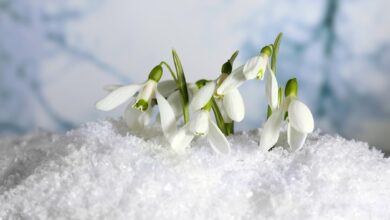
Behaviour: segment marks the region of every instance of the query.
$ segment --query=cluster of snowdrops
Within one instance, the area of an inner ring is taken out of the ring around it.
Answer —
[[[190,146],[191,141],[197,136],[207,138],[213,150],[219,153],[229,153],[230,145],[226,137],[234,133],[234,122],[241,122],[245,115],[244,102],[238,89],[242,84],[249,80],[265,80],[265,91],[268,103],[267,116],[259,142],[259,148],[267,152],[277,143],[280,130],[284,122],[287,123],[287,139],[291,150],[295,151],[301,148],[306,140],[307,134],[314,130],[314,121],[310,109],[297,97],[298,86],[296,78],[288,80],[284,88],[279,87],[276,77],[276,66],[278,50],[282,34],[279,34],[274,43],[262,48],[259,54],[250,59],[242,65],[233,68],[234,61],[238,54],[238,50],[222,65],[221,74],[214,80],[205,79],[199,80],[194,83],[188,83],[185,78],[184,72],[179,58],[176,51],[172,51],[175,70],[171,68],[169,64],[164,61],[152,69],[146,82],[139,84],[123,85],[109,85],[104,88],[110,93],[96,103],[96,108],[103,111],[109,111],[126,102],[131,101],[124,113],[124,118],[130,129],[139,129],[149,125],[153,116],[153,109],[156,105],[159,110],[159,118],[164,136],[174,151],[181,153]],[[164,66],[174,80],[161,81]],[[210,115],[213,111],[215,123]]]

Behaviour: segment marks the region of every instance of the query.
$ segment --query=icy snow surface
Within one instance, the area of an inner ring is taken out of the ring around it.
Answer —
[[[206,140],[199,139],[194,142],[187,154],[179,156],[170,150],[157,127],[150,129],[144,137],[127,131],[123,121],[110,120],[88,123],[63,135],[58,135],[40,132],[21,137],[0,139],[0,219],[260,219],[390,219],[390,160],[383,157],[382,153],[361,142],[351,141],[317,132],[311,135],[302,150],[292,154],[280,146],[265,154],[257,148],[258,131],[244,132],[229,138],[232,145],[232,153],[228,155],[215,155]],[[285,138],[278,145],[285,146]]]

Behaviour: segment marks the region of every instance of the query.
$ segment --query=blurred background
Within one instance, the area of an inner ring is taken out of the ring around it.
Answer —
[[[180,56],[189,82],[201,78],[214,78],[218,76],[221,66],[236,49],[240,50],[236,65],[257,54],[263,45],[272,43],[278,32],[284,32],[278,65],[278,78],[282,86],[289,78],[298,77],[300,87],[299,95],[315,114],[316,126],[325,132],[368,142],[372,145],[390,152],[390,57],[390,0],[336,0],[290,1],[286,0],[234,1],[229,0],[201,1],[191,0],[187,1],[173,0],[160,1],[108,0],[0,0],[0,135],[23,134],[40,128],[51,131],[62,132],[77,126],[81,123],[102,118],[119,116],[123,109],[103,114],[94,109],[94,102],[104,96],[103,85],[144,81],[151,68],[163,60],[171,63],[171,49],[175,48]],[[238,125],[239,130],[260,127],[264,121],[266,105],[263,82],[251,81],[240,88],[244,95],[247,112],[245,120]]]

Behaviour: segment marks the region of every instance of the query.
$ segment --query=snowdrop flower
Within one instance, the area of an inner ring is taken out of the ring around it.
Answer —
[[[308,133],[311,133],[314,129],[314,122],[312,114],[308,107],[296,97],[297,93],[297,83],[296,78],[288,81],[285,92],[286,97],[283,101],[280,106],[276,107],[267,121],[264,126],[260,141],[260,148],[267,151],[274,146],[278,139],[280,130],[284,117],[287,111],[288,119],[288,128],[287,135],[288,143],[291,149],[295,151],[299,150],[303,145],[306,139]],[[273,100],[278,99],[278,94],[274,92],[270,92],[269,94],[275,97],[269,97],[269,100]]]
[[[233,89],[237,89],[242,83],[248,80],[257,79],[263,80],[264,75],[269,59],[272,54],[272,47],[273,46],[269,45],[262,48],[260,55],[254,57],[250,59],[243,65],[233,70],[231,74],[230,73],[218,88],[217,91],[217,95],[224,95],[229,91]]]
[[[224,117],[225,122],[229,122],[234,121],[238,122],[242,121],[245,115],[245,108],[243,99],[238,89],[239,88],[232,88],[231,90],[225,91],[221,94],[217,95],[217,102],[220,108],[221,112]],[[224,80],[222,79],[220,77],[220,80]],[[224,75],[223,73],[222,76]]]
[[[106,86],[105,89],[111,92],[107,96],[100,100],[96,104],[96,108],[103,111],[109,111],[130,100],[130,104],[126,109],[124,114],[124,118],[127,124],[131,128],[138,129],[143,127],[150,123],[153,114],[152,109],[152,100],[157,96],[162,96],[159,91],[159,88],[165,92],[169,90],[168,87],[172,88],[172,83],[170,82],[163,84],[157,88],[163,72],[162,67],[159,65],[152,69],[146,82],[141,84],[132,84],[124,86],[112,85],[114,86]],[[161,108],[166,107],[165,103],[161,104],[157,98],[157,101],[161,112]],[[164,102],[165,99],[163,100],[160,99],[160,102]]]
[[[272,47],[273,46],[270,45],[263,47],[259,55],[252,58],[248,61],[245,64],[243,68],[243,73],[245,77],[247,80],[251,80],[256,78],[262,80],[269,60],[269,58],[272,54]]]
[[[290,104],[288,108],[288,120],[289,120],[287,133],[288,139],[288,143],[291,149],[295,151],[299,150],[303,145],[306,139],[308,133],[311,133],[314,129],[314,122],[313,117],[310,110],[304,103],[297,99],[293,99]]]
[[[220,130],[216,124],[211,120],[210,115],[210,111],[212,107],[211,99],[215,91],[216,83],[213,81],[208,83],[199,90],[194,96],[190,104],[190,111],[192,116],[189,122],[173,136],[170,140],[171,145],[174,150],[178,152],[183,152],[184,150],[190,143],[195,136],[203,136],[207,138],[213,149],[215,151],[218,153],[227,153],[230,151],[230,147],[229,143],[224,135]]]

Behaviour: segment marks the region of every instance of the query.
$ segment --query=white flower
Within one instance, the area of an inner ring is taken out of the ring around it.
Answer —
[[[262,80],[265,72],[272,49],[268,45],[261,50],[261,54],[250,59],[243,65],[235,69],[226,77],[221,77],[222,82],[218,87],[216,91],[217,96],[222,98],[223,100],[222,104],[224,112],[228,115],[230,119],[237,122],[242,121],[245,115],[245,109],[243,100],[238,88],[241,84],[248,80],[251,80],[256,78]]]
[[[239,122],[243,120],[245,115],[245,107],[243,99],[238,89],[233,89],[225,93],[222,99],[222,103],[223,109],[222,107],[221,111],[226,113],[229,118],[234,121]]]
[[[129,128],[136,129],[140,129],[149,124],[152,116],[152,109],[151,102],[157,90],[157,83],[153,80],[149,79],[148,81],[142,84],[135,84],[124,86],[113,85],[104,87],[107,90],[111,92],[108,95],[96,103],[96,108],[103,111],[109,111],[130,100],[130,103],[124,113],[124,119]],[[135,97],[136,93],[138,95]]]
[[[233,70],[223,81],[219,86],[216,91],[217,95],[221,96],[233,89],[236,89],[243,83],[247,80],[244,75],[243,72],[244,65],[241,66]]]
[[[230,75],[225,78],[222,83],[217,90],[217,95],[224,95],[229,91],[233,89],[237,89],[241,84],[247,80],[258,79],[263,80],[267,65],[270,57],[272,53],[272,46],[269,45],[262,48],[260,55],[250,58],[245,64],[240,66],[232,71]]]
[[[190,113],[192,116],[189,122],[174,135],[170,140],[171,145],[174,150],[178,152],[183,152],[190,143],[195,136],[201,136],[206,137],[214,151],[218,153],[228,153],[230,150],[230,145],[226,138],[215,123],[211,120],[210,115],[211,106],[210,105],[210,101],[214,93],[215,87],[215,82],[209,82],[198,91],[194,96],[190,104]]]
[[[288,108],[288,116],[289,120],[288,129],[288,144],[290,145],[291,149],[295,151],[300,149],[304,143],[308,133],[311,133],[314,129],[314,122],[313,117],[309,108],[302,102],[297,99],[293,99],[290,104]]]
[[[275,78],[273,72],[269,71],[271,76],[267,76],[275,79],[270,79],[267,91],[268,100],[272,110],[272,115],[268,119],[264,125],[263,130],[260,141],[260,148],[266,151],[273,147],[276,143],[279,137],[280,128],[281,128],[284,117],[287,111],[288,117],[288,128],[287,135],[288,143],[291,149],[295,151],[299,150],[303,145],[306,139],[308,133],[312,132],[314,128],[314,120],[311,112],[307,106],[293,95],[287,96],[283,101],[280,106],[272,102],[277,102],[278,98],[278,94],[277,90],[271,88],[277,87],[277,83]]]
[[[130,104],[126,108],[123,116],[125,121],[129,128],[137,130],[141,129],[150,124],[153,114],[152,108],[154,103],[150,101],[155,97],[155,92],[158,91],[163,97],[170,95],[176,89],[176,85],[175,81],[171,80],[162,81],[157,83],[149,79],[146,83],[137,85],[128,85],[131,86],[138,86],[139,90],[133,93],[127,93],[128,99]],[[108,85],[103,88],[110,93],[108,96],[96,103],[96,108],[100,110],[107,111],[115,108],[121,104],[111,107],[106,105],[108,101],[100,102],[107,98],[110,100],[113,97],[111,93],[118,89],[122,87],[127,87],[122,85]],[[135,104],[140,96],[146,98],[147,94],[152,95],[147,102],[149,107],[143,111],[134,107]],[[142,96],[140,90],[150,90],[148,91],[144,91]],[[135,96],[138,91],[138,95],[136,98]],[[153,85],[157,84],[157,88]],[[111,94],[111,98],[107,97]],[[151,88],[154,91],[150,91]],[[127,100],[123,101],[126,102]]]
[[[156,97],[160,112],[162,124],[163,131],[166,136],[168,136],[173,132],[171,128],[172,120],[175,121],[175,118],[167,101],[159,91],[161,90],[165,93],[171,93],[177,86],[171,81],[164,81],[159,84],[162,74],[162,70],[161,66],[156,66],[151,72],[147,81],[142,84],[133,84],[125,86],[113,85],[104,87],[107,90],[111,92],[108,95],[96,103],[96,108],[103,111],[109,111],[130,100],[130,103],[124,113],[124,118],[129,128],[138,129],[143,127],[150,123],[152,116],[152,100]]]
[[[246,79],[249,80],[255,79],[255,78],[263,80],[264,74],[268,63],[269,57],[265,54],[261,54],[258,56],[256,56],[252,58],[248,61],[245,64],[243,68],[243,73]]]
[[[245,108],[243,99],[238,89],[236,87],[225,92],[221,95],[217,95],[217,104],[219,104],[220,110],[224,117],[225,122],[234,121],[238,122],[243,120],[245,113]],[[210,82],[199,90],[199,95],[197,95],[197,98],[204,97],[211,97],[215,94],[216,90],[216,86],[217,86],[215,82]],[[192,107],[195,109],[200,107],[199,105],[205,104],[200,101],[194,99],[193,104],[201,103],[196,106]],[[226,116],[227,116],[229,120],[226,120]]]

